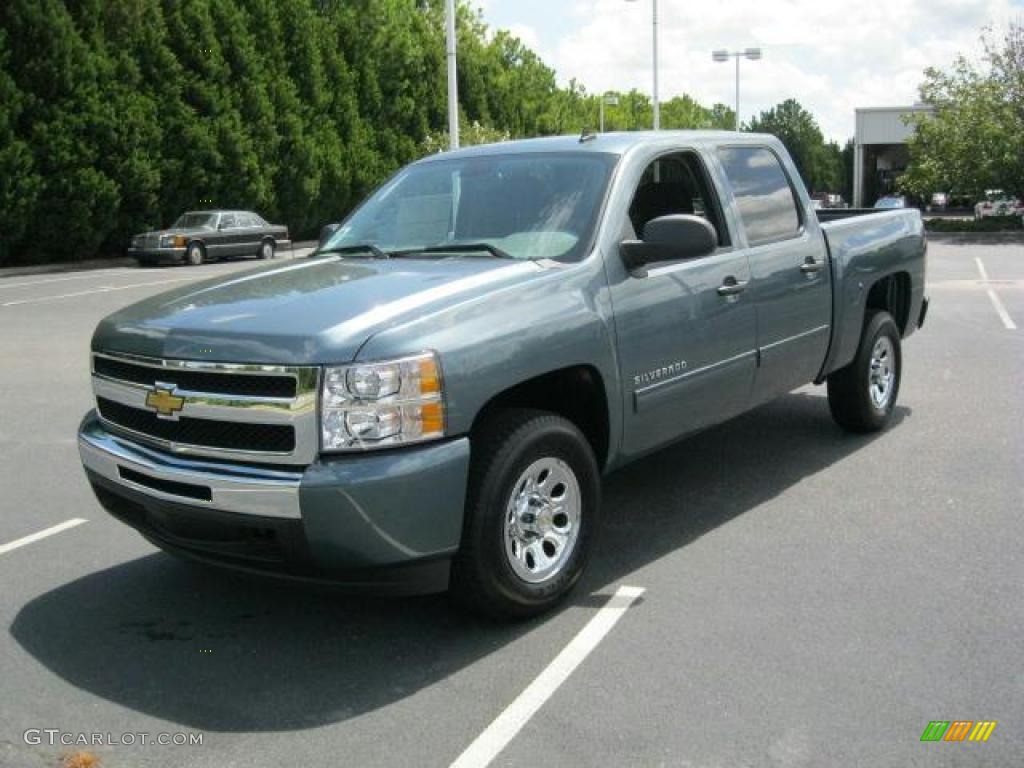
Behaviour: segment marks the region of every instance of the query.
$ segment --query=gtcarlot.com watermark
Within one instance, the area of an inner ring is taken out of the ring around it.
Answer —
[[[118,734],[91,732],[66,732],[59,729],[41,728],[31,728],[24,731],[23,739],[26,744],[34,746],[42,745],[55,746],[128,746],[147,745],[170,746],[193,746],[202,745],[204,734],[179,732],[172,733],[128,732]]]

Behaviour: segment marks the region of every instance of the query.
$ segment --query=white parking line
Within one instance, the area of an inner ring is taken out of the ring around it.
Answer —
[[[96,269],[83,274],[30,281],[18,282],[10,282],[7,280],[0,280],[0,289],[25,287],[73,280],[92,279],[115,275],[137,273],[141,270],[135,269]]]
[[[496,718],[452,764],[450,768],[485,768],[508,744],[522,728],[608,633],[634,601],[644,592],[644,588],[621,586],[611,598],[556,657],[505,710]]]
[[[102,286],[88,290],[65,294],[4,302],[0,306],[4,307],[58,300],[93,294],[150,286],[158,286],[167,283],[195,280],[202,276],[191,276],[179,278],[171,278],[159,281],[118,286]]]
[[[13,550],[77,526],[88,521],[86,519],[74,518],[51,527],[0,546],[0,556]]]
[[[1006,329],[1014,331],[1017,327],[1008,313],[1005,307],[992,287],[986,285],[986,291],[995,309]],[[974,257],[982,280],[988,283],[989,279],[985,266],[979,257]]]

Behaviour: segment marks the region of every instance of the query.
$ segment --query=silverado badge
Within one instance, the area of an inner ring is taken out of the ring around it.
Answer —
[[[175,385],[169,384],[157,383],[152,391],[147,394],[145,402],[146,406],[156,411],[158,418],[177,420],[176,414],[183,409],[185,401],[184,397],[173,395]]]

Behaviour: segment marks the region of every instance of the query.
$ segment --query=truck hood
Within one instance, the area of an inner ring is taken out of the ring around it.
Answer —
[[[102,320],[93,336],[93,350],[180,359],[272,364],[312,364],[350,362],[366,340],[382,329],[473,299],[541,274],[546,270],[535,262],[471,258],[370,260],[325,256],[279,265],[268,265],[243,273],[190,284],[128,306]]]

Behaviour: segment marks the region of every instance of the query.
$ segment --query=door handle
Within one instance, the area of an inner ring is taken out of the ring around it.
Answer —
[[[805,262],[805,263],[800,266],[800,270],[805,274],[812,274],[821,270],[824,266],[824,262],[815,261],[813,257],[808,257]]]
[[[717,289],[718,296],[732,296],[741,293],[747,287],[748,281],[738,281],[732,276],[728,276]]]

